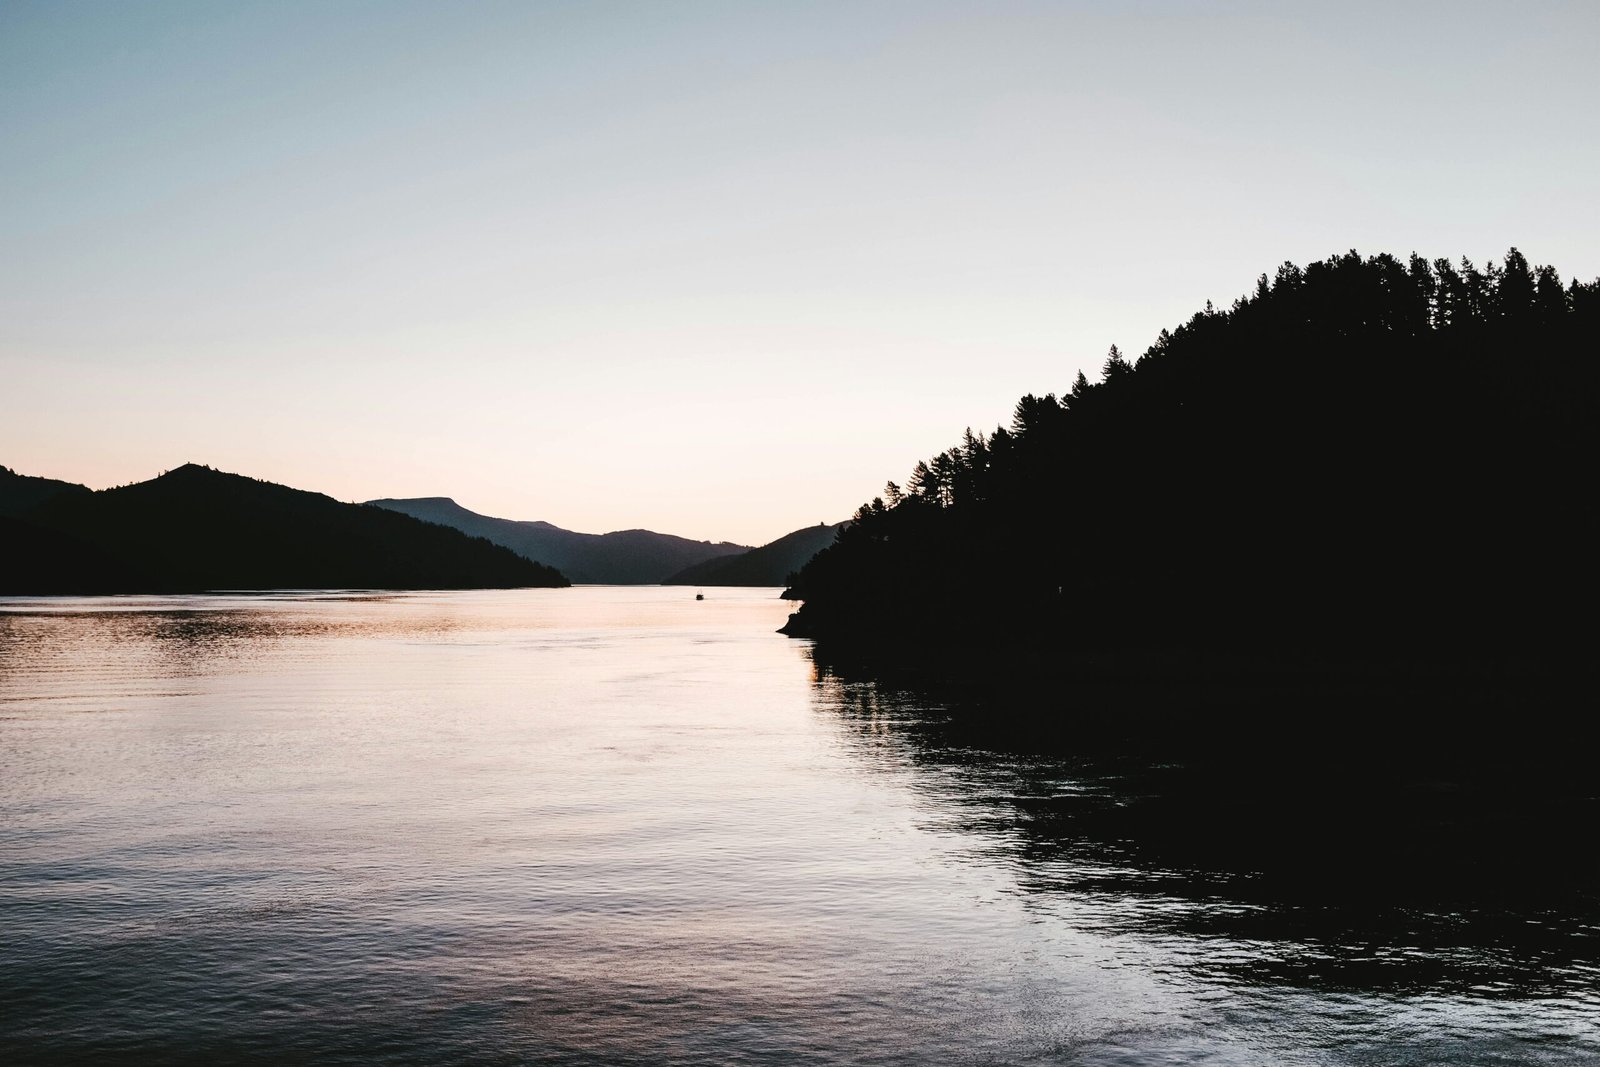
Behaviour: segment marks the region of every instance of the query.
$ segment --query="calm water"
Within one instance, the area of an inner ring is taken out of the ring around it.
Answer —
[[[592,587],[552,591],[0,601],[0,1059],[14,1064],[105,1058],[126,1062],[1568,1064],[1600,1062],[1600,931],[1588,886],[1530,898],[1390,898],[1378,869],[1364,898],[1275,886],[1248,866],[1208,871],[1087,813],[1122,810],[1147,779],[1080,758],[994,752],[953,730],[942,702],[818,671],[807,644],[774,635],[788,608],[772,592]]]

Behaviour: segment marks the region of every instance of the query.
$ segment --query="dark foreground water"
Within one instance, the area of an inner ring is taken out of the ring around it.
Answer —
[[[1395,852],[1334,851],[1340,869],[1303,861],[1284,879],[1181,795],[1160,796],[1174,768],[986,744],[945,701],[819,670],[808,645],[774,635],[788,608],[770,591],[596,588],[512,592],[0,601],[0,1061],[530,1063],[1592,1064],[1600,1061],[1600,936],[1592,884],[1536,865],[1487,888],[1390,875]],[[1427,854],[1427,818],[1400,824]]]

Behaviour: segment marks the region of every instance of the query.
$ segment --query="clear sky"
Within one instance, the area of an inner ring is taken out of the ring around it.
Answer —
[[[992,3],[22,3],[0,0],[0,465],[102,487],[142,479],[191,460],[348,499],[445,494],[478,511],[592,531],[632,527],[758,544],[798,526],[842,519],[919,459],[1007,419],[1020,394],[1062,390],[1114,342],[1132,356],[1211,299],[1224,306],[1267,270],[1349,249],[1488,259],[1513,246],[1569,276],[1600,275],[1600,4]],[[1350,379],[1379,372],[1352,356]]]

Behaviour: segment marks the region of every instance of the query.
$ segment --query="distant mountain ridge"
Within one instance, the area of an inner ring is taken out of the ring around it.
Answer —
[[[0,483],[0,594],[46,595],[76,593],[181,592],[218,589],[369,588],[385,589],[551,587],[570,584],[559,572],[486,541],[390,511],[337,501],[323,495],[188,464],[149,481],[97,492],[73,484],[26,478],[5,470]]]
[[[447,497],[389,498],[367,501],[369,505],[449,527],[493,542],[525,557],[556,567],[573,582],[600,584],[656,584],[692,565],[749,551],[749,546],[700,541],[639,529],[597,534],[574,532],[543,521],[503,519],[473,512]]]
[[[664,585],[739,586],[783,586],[816,554],[833,543],[838,534],[849,523],[835,523],[803,528],[747,552],[705,561],[686,568],[663,580]]]

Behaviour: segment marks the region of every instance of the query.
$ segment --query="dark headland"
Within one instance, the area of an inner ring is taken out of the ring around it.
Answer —
[[[1113,348],[1096,383],[1080,375],[1063,395],[1023,396],[1009,423],[916,465],[904,487],[892,484],[798,574],[787,595],[803,600],[784,632],[812,638],[817,675],[860,699],[865,730],[898,729],[878,706],[946,707],[936,726],[905,727],[933,752],[1057,753],[1085,774],[1123,783],[1119,802],[1050,787],[1023,811],[1031,855],[1074,849],[1097,834],[1183,883],[1160,891],[1351,914],[1409,906],[1514,914],[1519,906],[1591,915],[1600,866],[1591,844],[1600,803],[1587,731],[1594,718],[1596,565],[1600,281],[1570,284],[1512,251],[1500,265],[1343,255],[1302,268],[1287,264],[1227,309],[1206,308],[1130,361]]]
[[[1514,249],[1498,265],[1348,253],[1301,268],[1287,263],[1226,309],[1207,307],[1130,360],[1113,347],[1097,383],[1080,374],[1063,395],[1023,396],[1008,423],[987,436],[971,433],[859,510],[850,526],[797,575],[788,594],[803,601],[784,632],[817,638],[820,654],[862,661],[1054,675],[1150,677],[1163,671],[1261,674],[1366,670],[1569,679],[1592,671],[1599,500],[1595,487],[1600,282],[1565,284],[1552,267],[1533,267]]]
[[[555,587],[569,584],[559,572],[476,537],[379,508],[343,503],[325,496],[188,463],[153,480],[97,492],[70,483],[23,477],[0,467],[0,595],[28,595],[182,592],[222,589],[347,588],[381,589]]]

